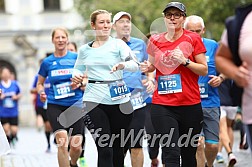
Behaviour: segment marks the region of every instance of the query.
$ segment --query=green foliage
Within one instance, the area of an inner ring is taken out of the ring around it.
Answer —
[[[0,11],[4,10],[4,1],[2,0],[0,0]]]
[[[151,0],[127,0],[129,1],[121,0],[75,0],[75,6],[78,12],[83,16],[84,20],[89,21],[89,16],[94,10],[99,9],[104,9],[110,11],[113,15],[119,11],[124,11],[129,12],[132,16],[132,22],[141,32],[145,34],[150,32],[150,27],[155,19],[162,18],[162,12],[166,4],[171,1]],[[222,32],[224,28],[224,22],[227,17],[234,14],[234,10],[236,6],[247,3],[252,3],[252,0],[191,0],[180,0],[186,7],[188,16],[193,14],[201,16],[204,19],[207,30],[206,36],[215,40],[219,40]]]
[[[205,24],[207,30],[206,37],[211,38],[212,38],[218,41],[220,38],[224,28],[225,19],[229,16],[234,15],[236,7],[244,4],[251,3],[252,3],[252,0],[195,0],[191,1],[189,0],[182,0],[181,2],[185,4],[187,8],[188,14],[188,16],[193,14],[201,16],[204,20]]]

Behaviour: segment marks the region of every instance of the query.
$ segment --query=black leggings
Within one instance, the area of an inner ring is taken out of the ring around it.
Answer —
[[[252,124],[245,124],[244,127],[245,127],[245,131],[247,136],[248,143],[251,151],[252,153]]]
[[[202,127],[203,116],[201,104],[199,104],[188,106],[168,106],[152,104],[151,109],[151,116],[153,125],[155,130],[157,134],[160,138],[160,145],[162,149],[162,163],[167,167],[180,167],[180,155],[182,162],[182,167],[196,167],[197,165],[195,154],[196,154],[197,147],[199,134],[200,134]]]
[[[131,152],[131,148],[142,148],[144,135],[144,131],[145,119],[146,111],[145,107],[143,107],[134,111],[132,120],[129,127],[128,133],[129,137],[125,146],[124,151],[125,156],[127,152],[129,149]]]
[[[147,134],[148,150],[149,155],[150,159],[154,159],[158,157],[159,149],[159,139],[158,137],[155,141],[154,137],[153,139],[155,132],[151,119],[150,108],[151,110],[151,105],[149,102],[146,107],[146,114],[145,125],[145,129]]]
[[[108,105],[100,104],[89,102],[84,102],[84,111],[88,113],[84,117],[84,122],[87,128],[88,128],[94,139],[97,147],[98,155],[98,163],[97,167],[124,167],[124,148],[125,142],[120,142],[125,140],[127,134],[126,132],[129,127],[133,115],[132,112],[129,114],[125,114],[120,111],[120,105],[131,105],[130,101],[124,104],[116,105]]]

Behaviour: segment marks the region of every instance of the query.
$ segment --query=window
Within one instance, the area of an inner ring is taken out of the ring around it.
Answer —
[[[44,0],[44,10],[46,11],[50,10],[48,11],[59,10],[60,10],[60,0]]]
[[[0,12],[5,11],[5,5],[4,0],[0,0]]]

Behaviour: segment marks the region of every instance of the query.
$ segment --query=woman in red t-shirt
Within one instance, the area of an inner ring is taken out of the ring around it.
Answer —
[[[206,50],[200,36],[197,34],[183,29],[183,24],[186,17],[186,8],[182,3],[176,2],[172,2],[167,5],[163,11],[167,32],[159,34],[153,35],[150,40],[147,50],[149,55],[149,61],[140,64],[142,72],[151,72],[156,70],[156,75],[155,79],[157,83],[157,89],[154,91],[151,110],[152,121],[156,132],[160,140],[160,144],[162,148],[162,163],[167,167],[180,167],[180,155],[182,159],[182,167],[188,166],[192,167],[197,166],[195,155],[197,147],[198,137],[201,131],[203,118],[198,81],[198,76],[201,75],[203,76],[207,74],[208,70],[205,55]]]

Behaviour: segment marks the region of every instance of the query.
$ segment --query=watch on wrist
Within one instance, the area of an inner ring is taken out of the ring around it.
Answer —
[[[185,67],[189,65],[191,61],[189,60],[191,59],[187,59],[185,64],[182,65],[185,66]]]

